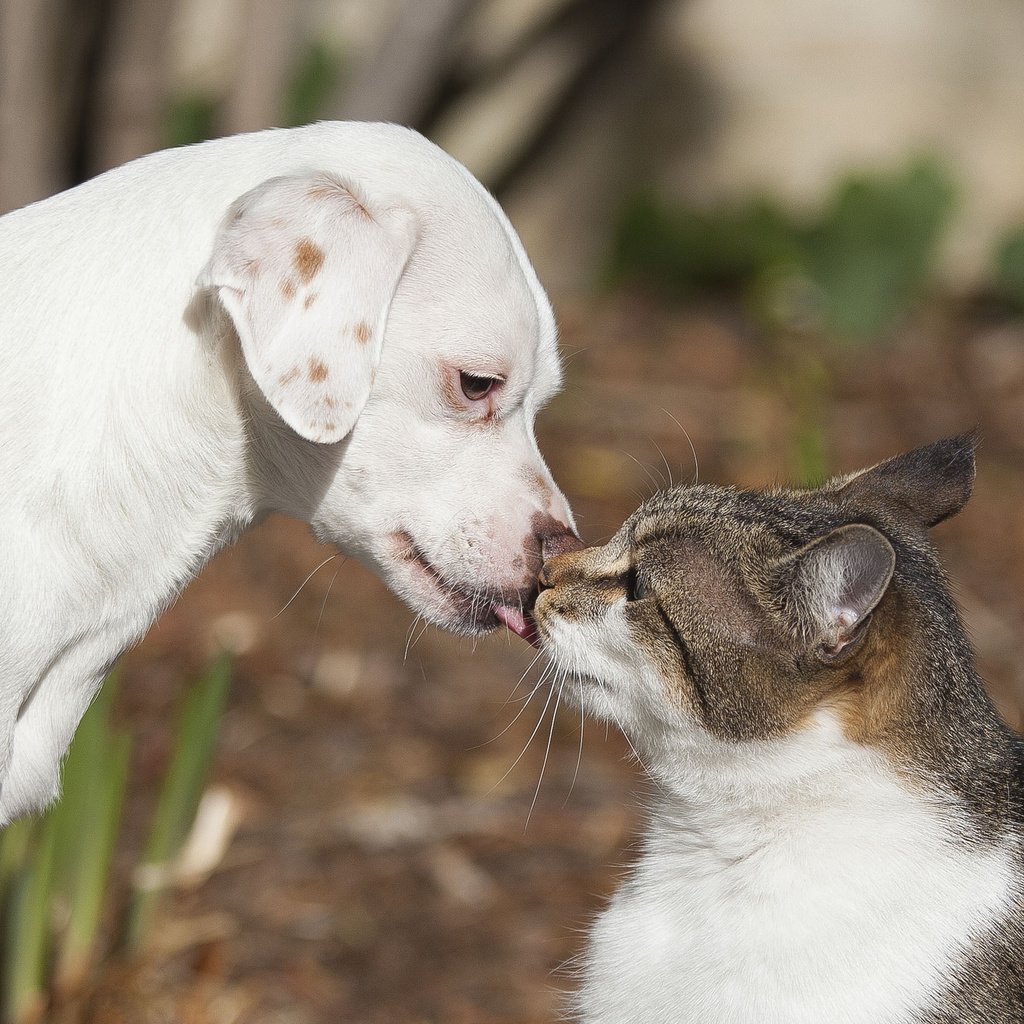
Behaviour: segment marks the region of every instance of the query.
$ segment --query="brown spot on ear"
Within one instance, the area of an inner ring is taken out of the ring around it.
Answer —
[[[333,408],[336,406],[337,402],[334,396],[329,394],[322,396],[321,403],[327,408]]]
[[[313,243],[311,239],[306,238],[299,241],[296,245],[293,260],[293,264],[301,280],[305,283],[310,282],[322,268],[325,258],[323,250]]]
[[[324,430],[328,432],[333,432],[336,428],[335,422],[328,422],[324,424]]]
[[[308,367],[308,375],[311,382],[322,382],[327,379],[329,371],[327,366],[322,361],[315,359],[310,359]]]
[[[281,293],[286,300],[291,300],[296,295],[296,284],[294,280],[290,278],[288,278],[281,281],[280,286]]]
[[[282,386],[287,386],[296,380],[300,375],[300,368],[296,366],[279,377],[279,384]]]
[[[253,277],[257,276],[261,268],[261,261],[257,258],[253,257],[246,260],[243,264],[243,272],[248,276]]]
[[[366,344],[370,339],[372,335],[372,329],[369,324],[364,321],[360,321],[353,327],[353,333],[356,340],[361,344]]]
[[[304,309],[308,310],[318,298],[318,293],[313,292],[306,294],[303,304]]]

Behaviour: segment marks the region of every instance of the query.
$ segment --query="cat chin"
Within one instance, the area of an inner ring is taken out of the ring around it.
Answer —
[[[672,715],[672,722],[666,721],[665,713],[669,708],[660,680],[649,668],[638,668],[628,673],[618,672],[610,677],[601,677],[578,669],[573,673],[565,663],[554,658],[556,669],[565,671],[572,683],[563,691],[567,699],[594,719],[614,725],[623,733],[638,752],[654,753],[672,745],[673,739],[692,748],[694,730],[703,733],[695,723],[681,715]]]
[[[572,699],[589,715],[599,720],[616,724],[622,721],[622,716],[627,710],[624,703],[611,687],[600,680],[590,677],[576,677],[575,684],[571,689]]]
[[[637,713],[637,679],[640,672],[624,670],[615,658],[605,657],[588,644],[567,646],[544,641],[541,648],[548,654],[558,675],[564,675],[573,681],[566,691],[572,701],[589,714],[601,720],[612,722],[625,728],[627,721],[632,721]]]

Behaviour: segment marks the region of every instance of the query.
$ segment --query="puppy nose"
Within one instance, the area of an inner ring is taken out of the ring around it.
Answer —
[[[541,536],[541,553],[544,563],[556,556],[583,549],[584,545],[578,536],[566,526],[561,525],[560,532]]]
[[[538,576],[538,585],[541,590],[553,588],[554,584],[553,577],[549,569],[548,563],[545,563],[542,567]]]
[[[542,563],[538,577],[539,587],[544,588],[553,586],[554,576],[549,567],[552,561],[557,562],[560,557],[585,548],[583,542],[568,526],[552,518],[545,523],[546,531],[537,533]]]
[[[529,559],[531,573],[539,575],[545,562],[549,559],[564,553],[581,549],[585,546],[569,526],[549,515],[538,515],[531,522],[532,530],[523,543]]]

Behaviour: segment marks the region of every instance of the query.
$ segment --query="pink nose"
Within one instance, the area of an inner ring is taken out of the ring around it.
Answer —
[[[545,561],[557,555],[582,549],[584,544],[571,528],[548,514],[537,513],[531,520],[532,536],[528,537],[524,545],[531,573],[537,574]]]

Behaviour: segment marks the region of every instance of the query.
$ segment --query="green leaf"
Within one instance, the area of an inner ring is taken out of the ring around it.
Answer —
[[[994,262],[994,287],[997,295],[1019,310],[1024,311],[1024,227],[1017,227],[1006,233],[997,246]]]
[[[323,42],[314,42],[307,48],[287,90],[284,105],[284,124],[291,126],[307,124],[321,116],[340,78],[342,61],[337,51]]]
[[[905,314],[927,283],[954,204],[954,186],[940,165],[932,159],[920,159],[893,174],[857,175],[842,180],[820,214],[804,223],[765,198],[704,210],[665,203],[649,193],[636,196],[626,206],[613,235],[605,283],[643,281],[668,297],[689,296],[700,290],[727,289],[743,292],[770,329],[811,328],[845,338],[870,338],[881,334]]]
[[[178,96],[172,99],[166,115],[165,129],[166,145],[171,146],[184,146],[208,140],[216,135],[216,119],[218,104],[214,98],[201,93],[192,93]]]
[[[807,233],[804,245],[807,273],[820,287],[825,299],[827,322],[840,337],[867,338],[878,336],[904,314],[921,291],[932,270],[939,245],[953,209],[954,188],[940,166],[932,160],[918,160],[902,172],[891,176],[853,177],[840,184],[817,224]]]
[[[160,877],[168,868],[181,847],[193,822],[212,759],[220,723],[230,684],[230,658],[225,654],[192,689],[185,698],[177,729],[176,744],[157,804],[141,870],[145,882],[136,892],[130,912],[127,940],[129,946],[138,950],[145,945],[163,882]]]
[[[776,205],[761,199],[742,206],[703,211],[663,203],[650,193],[638,195],[626,205],[614,235],[607,274],[608,283],[615,284],[628,280],[644,280],[669,296],[685,296],[699,289],[733,287],[751,280],[763,267],[792,261],[796,255],[796,233]]]
[[[132,740],[127,733],[111,734],[104,722],[104,757],[93,778],[88,803],[83,806],[89,820],[82,828],[82,840],[77,847],[77,855],[64,880],[69,909],[69,917],[61,946],[55,980],[58,991],[73,991],[81,986],[90,968],[95,953],[108,886],[109,872],[119,831],[121,812],[129,774]]]
[[[40,821],[37,839],[21,868],[11,879],[5,917],[2,972],[0,976],[0,990],[3,994],[3,1020],[12,1024],[38,1019],[46,1003],[48,958],[50,954],[53,865],[57,834],[54,818],[48,817]]]

